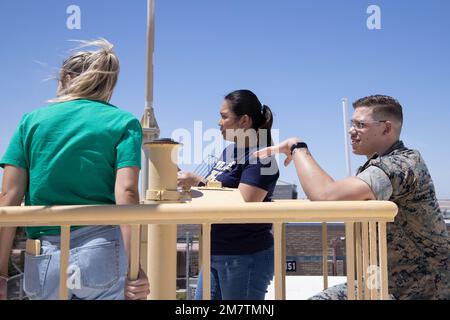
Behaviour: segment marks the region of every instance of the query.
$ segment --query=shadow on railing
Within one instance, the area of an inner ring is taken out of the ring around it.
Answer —
[[[204,277],[203,296],[205,300],[210,300],[210,242],[211,224],[228,223],[273,223],[274,236],[275,288],[275,299],[285,299],[285,239],[284,224],[288,222],[323,222],[322,235],[323,239],[327,239],[326,222],[345,222],[348,295],[349,300],[360,299],[388,299],[387,243],[386,238],[386,223],[393,221],[397,212],[397,206],[391,202],[382,201],[316,202],[291,200],[267,203],[209,204],[187,203],[177,203],[150,204],[131,206],[66,206],[44,207],[0,207],[0,226],[61,226],[60,299],[67,299],[67,273],[70,243],[70,226],[97,225],[133,225],[130,265],[130,278],[136,278],[139,265],[140,237],[140,225],[157,225],[202,224],[202,249],[200,254]],[[327,265],[327,241],[323,241],[324,265]],[[324,267],[324,288],[328,287],[328,268]],[[163,251],[160,256],[148,258],[158,260],[166,258]],[[163,290],[172,290],[175,297],[175,288],[170,287]],[[355,285],[364,289],[355,291]]]

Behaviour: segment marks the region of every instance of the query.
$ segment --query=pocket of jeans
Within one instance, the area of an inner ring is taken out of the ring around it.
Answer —
[[[51,256],[52,255],[43,255],[35,256],[25,253],[25,265],[24,286],[24,290],[29,298],[38,298],[42,294],[44,285]]]
[[[80,269],[81,283],[82,287],[96,289],[107,289],[114,285],[118,281],[120,276],[119,269],[119,243],[115,241],[108,242],[88,247],[82,247],[77,250],[77,261]]]

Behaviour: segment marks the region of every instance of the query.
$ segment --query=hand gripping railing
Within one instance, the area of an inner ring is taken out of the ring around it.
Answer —
[[[61,226],[60,299],[67,299],[67,270],[69,258],[70,238],[70,226],[97,225],[133,225],[132,243],[130,257],[131,262],[130,276],[136,278],[139,264],[139,225],[160,224],[203,224],[203,248],[201,256],[204,273],[204,282],[203,295],[204,299],[210,299],[210,232],[211,224],[228,223],[273,223],[275,243],[275,299],[285,299],[285,287],[284,222],[344,222],[346,227],[346,242],[348,299],[388,299],[388,285],[386,223],[393,221],[397,212],[397,207],[393,202],[378,201],[324,202],[294,201],[268,203],[255,203],[223,204],[219,205],[187,203],[175,204],[153,204],[130,206],[66,206],[44,207],[0,207],[0,226]],[[375,274],[367,274],[368,270],[377,270]],[[355,284],[358,284],[357,294],[355,296]],[[165,259],[163,257],[149,257],[155,259]]]

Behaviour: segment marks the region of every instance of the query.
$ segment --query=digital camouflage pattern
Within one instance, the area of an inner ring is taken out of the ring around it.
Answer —
[[[396,299],[450,299],[450,242],[445,222],[436,198],[434,185],[426,165],[418,151],[406,148],[400,140],[387,152],[381,156],[375,155],[370,159],[358,170],[358,174],[372,166],[380,168],[388,177],[392,185],[392,194],[388,200],[397,204],[399,210],[394,222],[387,225],[389,287],[389,293]],[[329,289],[311,299],[346,299],[346,286],[340,285]]]
[[[348,284],[344,283],[332,287],[310,298],[309,300],[347,300],[347,285]],[[359,295],[358,294],[358,287],[359,286],[355,285],[355,296]],[[393,300],[397,299],[391,294],[389,298],[389,299]],[[368,298],[362,297],[368,300],[370,299]]]

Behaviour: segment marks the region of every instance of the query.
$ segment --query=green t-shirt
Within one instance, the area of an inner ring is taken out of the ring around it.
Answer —
[[[142,128],[139,122],[133,115],[110,104],[103,102],[81,99],[51,105],[24,115],[0,164],[3,169],[5,165],[13,165],[27,170],[29,175],[29,187],[25,199],[25,205],[30,206],[49,205],[82,205],[115,204],[115,197],[114,193],[116,170],[125,167],[141,167]],[[37,238],[44,235],[56,235],[60,233],[60,227],[30,227],[26,229],[29,238]]]

